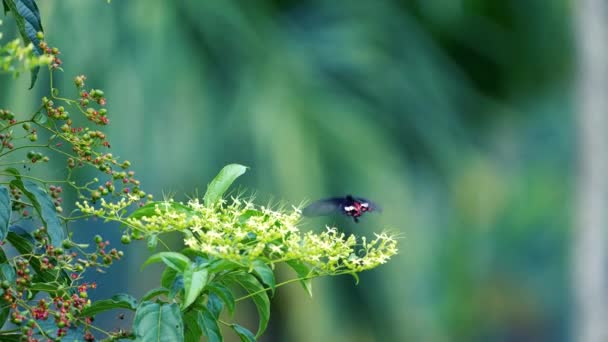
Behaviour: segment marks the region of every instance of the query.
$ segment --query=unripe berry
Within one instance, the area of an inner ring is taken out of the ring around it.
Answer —
[[[131,238],[127,235],[122,235],[121,239],[121,243],[126,244],[132,243],[131,242]]]

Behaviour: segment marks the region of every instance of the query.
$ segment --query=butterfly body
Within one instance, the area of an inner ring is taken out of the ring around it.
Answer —
[[[306,216],[319,216],[330,215],[338,213],[351,217],[357,223],[362,215],[367,212],[380,211],[379,207],[374,203],[364,198],[348,195],[344,197],[338,197],[323,199],[312,203],[303,209],[303,214]]]

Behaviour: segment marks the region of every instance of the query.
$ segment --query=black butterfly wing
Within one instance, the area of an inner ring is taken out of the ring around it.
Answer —
[[[302,211],[303,216],[321,216],[330,215],[338,213],[342,213],[345,200],[343,197],[338,197],[334,198],[331,198],[319,200],[312,203],[306,207]]]

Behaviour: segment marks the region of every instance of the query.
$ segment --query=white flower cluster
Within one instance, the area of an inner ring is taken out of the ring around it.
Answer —
[[[397,252],[397,243],[394,237],[385,233],[375,235],[374,239],[369,241],[364,237],[358,238],[354,235],[347,235],[336,228],[328,227],[323,233],[302,232],[296,227],[301,218],[301,212],[297,207],[292,210],[275,210],[265,207],[256,207],[252,202],[236,198],[229,203],[223,201],[211,206],[204,206],[197,198],[178,206],[172,201],[159,202],[155,206],[152,214],[140,217],[134,216],[120,221],[145,234],[155,234],[172,231],[184,232],[186,246],[209,255],[247,265],[258,259],[270,264],[295,260],[307,264],[317,275],[356,272],[367,270],[385,263]],[[81,212],[116,220],[129,201],[124,201],[115,205],[102,202],[100,209],[93,209],[86,202],[79,205]]]

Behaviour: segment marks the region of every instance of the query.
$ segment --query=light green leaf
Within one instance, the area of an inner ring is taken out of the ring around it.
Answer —
[[[300,279],[300,283],[305,290],[306,290],[310,297],[312,297],[312,279],[307,278],[312,276],[312,271],[309,266],[299,261],[295,260],[290,260],[285,263],[292,268],[296,273],[299,278],[305,278],[307,279]]]
[[[202,268],[192,263],[188,268],[185,269],[183,274],[184,286],[184,291],[185,293],[184,300],[182,303],[182,310],[184,310],[190,306],[199,296],[202,292],[206,285],[208,278],[208,271],[206,268]]]
[[[266,285],[271,288],[273,295],[274,293],[276,284],[274,274],[271,268],[266,264],[260,260],[255,260],[252,267],[253,269],[253,273]]]
[[[90,317],[94,316],[102,312],[115,309],[125,309],[136,310],[137,306],[137,300],[133,296],[126,294],[117,294],[108,299],[95,301],[88,307],[81,311],[82,316]]]
[[[144,263],[141,268],[143,269],[146,266],[153,263],[163,262],[169,267],[179,272],[184,272],[185,269],[188,268],[191,263],[190,259],[186,256],[180,253],[174,252],[159,252],[149,257]]]
[[[172,304],[148,302],[142,302],[135,313],[134,322],[133,326],[137,341],[144,342],[179,342],[184,341],[184,328],[181,313],[177,304],[173,303]]]
[[[146,293],[142,298],[143,301],[147,301],[150,300],[155,297],[163,295],[168,295],[170,290],[164,287],[160,287],[151,290]]]
[[[204,205],[209,206],[221,199],[224,194],[235,180],[240,176],[246,172],[247,167],[237,164],[229,164],[223,168],[207,187],[207,190],[204,196]]]

